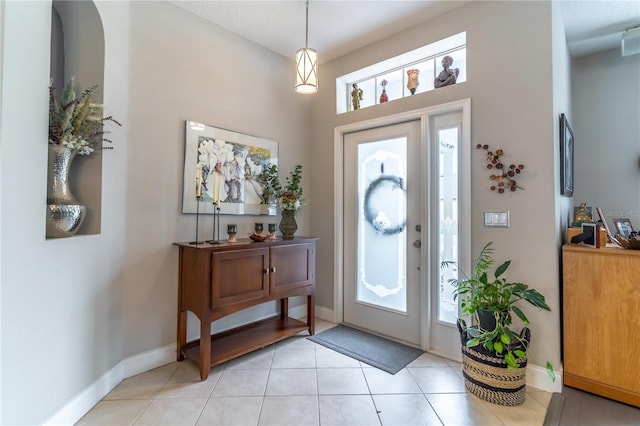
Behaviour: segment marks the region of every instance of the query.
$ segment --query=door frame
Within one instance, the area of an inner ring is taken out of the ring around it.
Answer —
[[[471,99],[467,98],[438,105],[377,118],[344,125],[334,128],[334,321],[342,324],[344,317],[343,277],[344,269],[343,261],[344,257],[344,214],[343,189],[344,171],[343,156],[344,134],[409,121],[420,120],[421,156],[426,158],[427,163],[431,165],[430,152],[427,148],[430,135],[429,117],[454,111],[462,111],[463,122],[461,142],[470,149],[461,150],[461,164],[470,164],[471,126]],[[423,244],[421,259],[422,266],[421,283],[421,293],[425,304],[421,310],[421,349],[429,350],[431,340],[429,323],[431,315],[431,290],[429,286],[429,278],[432,274],[432,264],[429,260],[432,254],[431,244]],[[471,211],[469,203],[465,203],[459,220],[460,234],[464,241],[461,245],[459,264],[465,267],[470,263],[471,253]],[[470,200],[470,170],[461,176],[461,200]],[[426,196],[431,184],[431,177],[426,169],[422,167],[421,180],[426,183],[421,191],[424,200],[430,201]],[[422,239],[433,232],[423,225]],[[425,217],[424,202],[421,217]],[[430,220],[428,227],[432,226]]]

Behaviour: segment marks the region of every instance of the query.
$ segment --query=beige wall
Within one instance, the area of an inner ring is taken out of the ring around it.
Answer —
[[[560,366],[559,291],[559,243],[555,224],[558,220],[556,209],[555,131],[554,104],[552,84],[552,10],[548,2],[473,2],[426,23],[409,29],[380,43],[376,43],[323,66],[320,73],[322,88],[313,104],[312,137],[312,189],[313,198],[312,233],[320,236],[317,266],[317,303],[328,310],[334,309],[333,251],[334,220],[333,179],[334,149],[333,130],[337,126],[471,97],[472,144],[482,143],[504,148],[509,160],[525,164],[526,169],[519,181],[526,190],[500,195],[490,191],[488,173],[481,155],[473,147],[471,172],[472,184],[472,246],[474,255],[487,241],[494,241],[497,259],[513,259],[509,276],[535,287],[546,296],[553,312],[533,312],[529,309],[533,335],[532,364],[542,365],[549,359],[558,370]],[[335,114],[334,78],[385,59],[462,31],[467,31],[467,82],[385,104],[340,115]],[[511,211],[511,227],[492,229],[483,227],[483,211]]]
[[[308,143],[309,99],[293,93],[293,62],[221,30],[166,2],[96,2],[105,33],[105,63],[104,100],[106,111],[121,120],[124,127],[113,129],[114,150],[103,154],[101,234],[45,241],[47,102],[51,1],[11,2],[4,2],[2,97],[0,177],[2,182],[0,219],[2,263],[1,276],[2,424],[40,424],[53,416],[58,423],[72,424],[79,408],[89,408],[125,374],[130,374],[140,355],[166,347],[169,357],[156,358],[155,363],[175,359],[170,346],[176,343],[177,249],[171,243],[193,239],[195,216],[180,214],[184,140],[184,120],[190,119],[279,141],[281,169],[287,170],[300,162],[304,167],[303,187],[309,194],[310,170]],[[241,235],[251,230],[256,217],[228,216],[221,223],[238,222]],[[309,233],[309,208],[298,215],[300,234]],[[276,307],[269,307],[233,318],[243,322]],[[203,219],[205,232],[211,232],[211,217]]]

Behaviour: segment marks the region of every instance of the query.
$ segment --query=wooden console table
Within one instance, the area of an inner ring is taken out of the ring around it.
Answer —
[[[186,357],[194,360],[199,364],[201,380],[207,379],[211,367],[284,339],[305,330],[314,335],[315,242],[318,238],[297,237],[292,240],[279,240],[272,242],[255,242],[249,239],[239,239],[237,243],[203,244],[175,243],[179,248],[179,270],[177,336],[177,358],[180,362]],[[280,315],[219,333],[211,335],[211,322],[249,307],[275,300],[280,300]],[[288,297],[307,296],[307,323],[288,317]],[[187,311],[193,312],[200,320],[200,339],[187,342]]]
[[[563,248],[563,380],[565,385],[640,407],[640,344],[637,336],[640,326],[640,251],[611,248],[595,249],[566,244]]]

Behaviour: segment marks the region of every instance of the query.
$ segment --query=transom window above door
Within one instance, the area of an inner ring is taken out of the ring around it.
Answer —
[[[445,56],[449,56],[452,60],[451,69],[458,69],[456,83],[465,82],[467,77],[466,56],[466,31],[394,57],[342,76],[336,79],[336,113],[339,114],[376,105],[382,103],[389,102],[435,89],[434,81],[443,69],[442,63]],[[358,107],[353,105],[357,97]]]

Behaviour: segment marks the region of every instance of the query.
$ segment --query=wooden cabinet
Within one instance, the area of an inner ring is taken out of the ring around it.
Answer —
[[[179,251],[178,320],[177,334],[178,362],[187,357],[199,363],[201,379],[207,379],[211,367],[306,330],[314,335],[315,238],[294,238],[296,239],[271,242],[254,242],[250,239],[240,240],[236,243],[222,243],[217,245],[178,243]],[[213,335],[210,334],[211,322],[252,306],[278,299],[280,306],[280,315]],[[307,296],[307,323],[288,317],[288,297]],[[200,339],[186,342],[186,311],[192,311],[200,320]]]
[[[611,248],[594,249],[571,245],[564,245],[563,251],[563,379],[565,385],[640,407],[640,340],[637,335],[640,328],[640,251]]]

